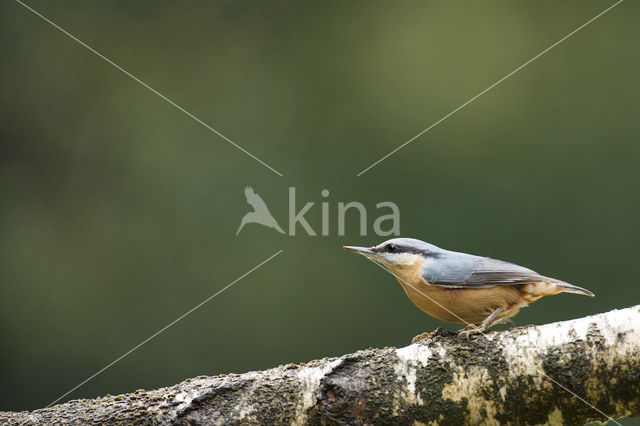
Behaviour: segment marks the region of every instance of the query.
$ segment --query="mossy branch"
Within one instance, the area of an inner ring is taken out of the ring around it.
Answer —
[[[263,371],[189,379],[171,387],[87,400],[78,400],[30,412],[0,413],[0,423],[21,424],[44,423],[102,423],[217,424],[292,423],[407,424],[417,422],[437,424],[579,424],[640,415],[640,305],[575,320],[513,329],[474,337],[469,341],[457,339],[455,333],[439,330],[423,342],[402,348],[369,349],[337,358],[322,359],[299,365],[290,364]]]

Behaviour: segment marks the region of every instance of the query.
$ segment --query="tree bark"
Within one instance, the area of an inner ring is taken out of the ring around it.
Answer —
[[[249,424],[258,423],[329,424],[338,423],[361,424],[413,423],[442,424],[579,424],[640,415],[640,305],[633,307],[569,321],[519,328],[472,337],[469,341],[458,339],[455,333],[438,329],[427,340],[402,348],[369,349],[335,358],[327,358],[298,365],[290,364],[263,371],[188,379],[171,387],[87,400],[77,400],[30,412],[0,412],[0,424],[67,423]]]

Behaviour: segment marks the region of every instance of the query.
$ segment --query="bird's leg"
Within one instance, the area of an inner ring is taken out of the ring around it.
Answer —
[[[458,337],[464,336],[468,341],[470,335],[479,334],[490,328],[495,325],[509,323],[515,326],[515,323],[509,318],[495,318],[504,310],[500,307],[498,307],[478,326],[471,324],[459,331]]]

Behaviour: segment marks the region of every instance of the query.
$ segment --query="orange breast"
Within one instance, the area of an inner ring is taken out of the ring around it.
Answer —
[[[510,317],[514,315],[530,302],[523,297],[523,292],[516,286],[497,286],[485,288],[449,288],[430,285],[422,278],[419,272],[421,264],[417,263],[413,265],[406,265],[400,268],[394,268],[393,272],[411,301],[422,311],[435,318],[448,322],[462,324],[479,324],[498,307],[502,308],[503,312],[499,317]]]

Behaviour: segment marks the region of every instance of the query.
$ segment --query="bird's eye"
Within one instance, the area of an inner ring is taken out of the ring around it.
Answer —
[[[391,243],[386,245],[386,251],[391,253],[395,253],[397,251],[397,247],[396,245]]]

